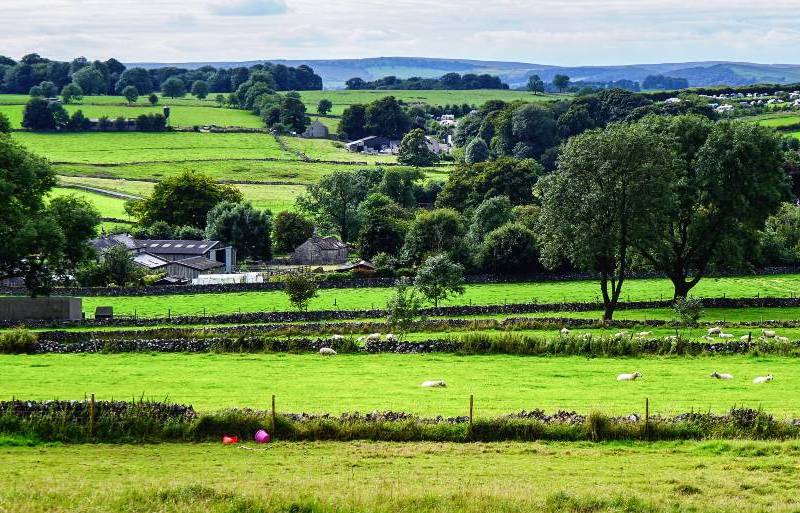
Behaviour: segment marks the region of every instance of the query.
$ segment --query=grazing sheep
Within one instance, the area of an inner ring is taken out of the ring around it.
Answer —
[[[788,337],[782,336],[778,336],[774,339],[778,342],[782,343],[786,343],[790,342],[790,339]]]
[[[386,340],[390,342],[395,342],[397,341],[397,337],[394,334],[390,333],[386,335]]]
[[[725,380],[730,380],[734,379],[732,374],[724,373],[719,373],[715,371],[709,376],[716,379]]]
[[[708,329],[707,335],[711,336],[713,335],[717,335],[721,333],[721,328],[719,327],[712,327]]]
[[[621,374],[617,376],[617,381],[633,381],[640,377],[642,375],[638,372],[634,372],[636,373],[625,374]]]
[[[319,350],[319,354],[323,356],[333,356],[337,354],[337,353],[334,349],[327,347],[323,347]]]
[[[366,338],[367,342],[379,342],[381,339],[381,334],[379,333],[375,333],[368,335]]]
[[[776,332],[772,330],[762,330],[762,333],[763,337],[768,338],[772,338],[776,337]]]
[[[733,334],[725,333],[720,333],[718,336],[723,339],[729,339],[734,338],[734,336]]]
[[[332,341],[339,341],[339,342],[344,340],[344,336],[337,334],[335,334],[330,337],[331,342]]]
[[[568,335],[570,334],[570,330],[565,327],[560,330],[560,334],[563,335]]]
[[[644,331],[642,332],[637,333],[638,338],[639,337],[647,337],[652,335],[652,331]]]
[[[424,388],[443,388],[447,387],[446,382],[443,380],[433,380],[429,381],[424,381],[420,386]]]
[[[753,383],[756,384],[763,384],[773,380],[773,376],[770,374],[766,376],[760,376],[753,379]]]

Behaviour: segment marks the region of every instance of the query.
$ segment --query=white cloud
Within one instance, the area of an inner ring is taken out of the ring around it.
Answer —
[[[33,51],[52,58],[67,59],[79,55],[103,59],[113,56],[125,61],[170,62],[268,59],[350,58],[389,55],[472,58],[569,65],[615,64],[696,60],[744,60],[764,62],[797,62],[796,49],[800,43],[800,11],[795,0],[771,0],[767,3],[748,0],[546,0],[439,0],[325,0],[252,0],[159,0],[157,9],[147,0],[64,0],[3,0],[3,29],[0,33],[0,52],[16,58]]]
[[[287,13],[288,9],[286,2],[283,0],[241,0],[237,1],[220,3],[211,6],[211,13],[221,16],[269,16]]]

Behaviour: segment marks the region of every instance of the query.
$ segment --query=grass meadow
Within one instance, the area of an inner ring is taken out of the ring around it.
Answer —
[[[109,297],[84,297],[83,308],[91,316],[97,306],[113,306],[116,314],[138,315],[144,317],[166,316],[167,310],[173,315],[185,315],[251,312],[293,309],[283,291],[206,294],[190,294],[173,296]],[[465,294],[445,301],[441,305],[492,305],[518,303],[599,302],[599,283],[593,280],[584,281],[508,283],[467,285]],[[775,275],[771,276],[757,276],[705,278],[693,290],[694,297],[784,297],[797,296],[800,292],[800,275]],[[357,289],[321,289],[317,298],[311,299],[310,310],[383,308],[388,298],[394,291],[390,288],[361,288]],[[672,285],[668,279],[642,279],[626,281],[622,296],[623,301],[635,301],[668,299],[672,297]]]
[[[188,127],[208,125],[227,127],[264,128],[264,122],[257,116],[245,110],[222,108],[210,104],[202,106],[188,105],[179,105],[173,106],[167,102],[171,106],[169,124],[174,127]],[[106,116],[112,120],[118,117],[134,118],[142,114],[163,113],[163,105],[154,106],[138,104],[131,105],[123,104],[119,105],[101,104],[69,104],[64,107],[70,115],[80,109],[86,117],[95,118]],[[13,128],[21,130],[24,105],[0,105],[0,113],[7,115]]]
[[[475,395],[475,416],[488,417],[538,408],[546,411],[571,410],[586,413],[594,411],[619,415],[644,411],[645,397],[651,400],[651,412],[666,414],[693,410],[723,412],[735,406],[761,408],[777,416],[800,417],[800,367],[794,357],[723,356],[644,358],[531,357],[510,355],[394,354],[343,354],[327,359],[316,354],[178,354],[160,353],[90,354],[0,355],[0,399],[23,398],[29,400],[82,399],[93,392],[99,400],[146,398],[194,405],[198,411],[209,412],[233,406],[267,409],[271,394],[276,395],[279,412],[403,411],[428,416],[468,415],[469,395]],[[616,382],[618,373],[640,371],[643,377],[633,382]],[[444,379],[448,386],[443,389],[420,388],[422,381]],[[736,379],[722,382],[708,377],[714,371],[732,373]],[[753,377],[773,373],[775,380],[765,385],[751,384]]]
[[[242,193],[245,199],[253,204],[257,209],[271,209],[274,213],[283,210],[293,210],[295,206],[294,200],[306,189],[301,185],[291,185],[234,184]],[[60,185],[69,185],[91,187],[142,197],[149,195],[152,191],[155,183],[141,180],[109,179],[101,178],[62,176],[58,177]],[[117,200],[86,191],[85,196],[92,201],[97,200],[96,205],[103,212],[113,204],[116,209],[116,202],[120,202],[124,205],[124,200]],[[77,193],[75,189],[58,188],[56,193]],[[110,203],[104,207],[102,203]],[[127,215],[121,218],[127,220]]]
[[[329,99],[334,104],[330,114],[340,116],[347,107],[354,104],[365,104],[388,96],[392,96],[407,103],[426,103],[430,105],[442,106],[456,104],[460,105],[465,104],[480,106],[490,100],[516,101],[521,100],[529,102],[544,101],[553,101],[566,96],[553,94],[543,95],[535,95],[529,92],[506,90],[426,90],[422,91],[406,90],[325,90],[321,91],[302,91],[300,94],[309,114],[317,113],[317,105],[321,99]]]
[[[146,162],[165,162],[201,160],[250,159],[278,158],[288,160],[297,160],[296,156],[283,151],[271,135],[242,133],[218,134],[191,132],[174,132],[158,133],[136,132],[44,133],[15,132],[12,137],[32,151],[56,163],[112,164]]]
[[[102,217],[129,221],[130,218],[124,209],[125,200],[87,191],[69,188],[55,187],[50,194],[50,198],[68,195],[74,195],[87,200],[95,206]]]
[[[666,443],[491,443],[487,444],[334,442],[276,443],[266,448],[248,445],[253,451],[218,444],[102,445],[79,445],[27,447],[0,447],[0,469],[3,479],[0,509],[22,513],[50,511],[90,511],[98,513],[220,513],[335,512],[366,513],[516,512],[573,513],[607,512],[648,513],[683,511],[794,512],[800,507],[797,491],[800,445],[796,442],[710,442]]]

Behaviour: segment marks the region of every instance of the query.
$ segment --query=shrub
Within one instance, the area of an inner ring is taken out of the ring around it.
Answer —
[[[687,326],[696,326],[702,314],[702,303],[699,299],[685,298],[677,298],[675,301],[673,306],[674,312],[678,321]]]
[[[34,349],[37,339],[36,334],[22,328],[18,328],[12,331],[0,334],[0,353],[9,354],[19,354],[32,353]]]

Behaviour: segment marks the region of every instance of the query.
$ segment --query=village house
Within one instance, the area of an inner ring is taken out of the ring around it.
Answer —
[[[347,263],[348,253],[348,246],[335,237],[322,237],[314,235],[295,249],[292,255],[292,263],[299,265],[335,265]]]
[[[307,138],[328,138],[330,134],[329,130],[326,125],[325,125],[318,120],[314,120],[302,134],[302,137]]]

